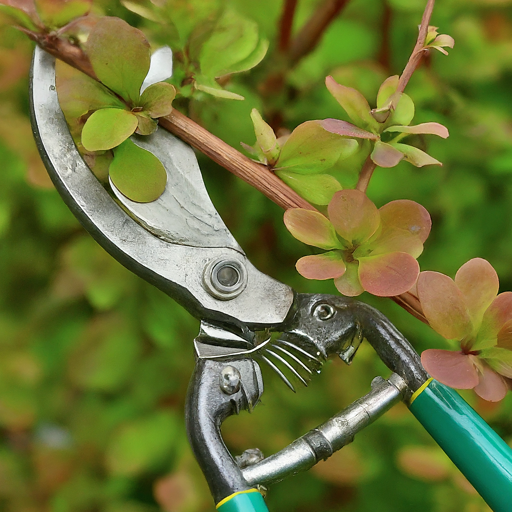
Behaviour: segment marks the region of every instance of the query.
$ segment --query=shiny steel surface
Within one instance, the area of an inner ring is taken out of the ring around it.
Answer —
[[[248,484],[271,484],[298,473],[309,469],[318,462],[329,457],[335,452],[351,442],[356,434],[374,421],[402,399],[406,386],[405,382],[397,375],[393,374],[389,380],[378,377],[372,381],[372,391],[320,426],[301,437],[279,452],[261,461],[242,470],[243,475]]]
[[[103,248],[132,271],[161,289],[183,305],[196,317],[241,326],[268,326],[283,322],[293,302],[293,292],[289,287],[261,273],[251,264],[227,230],[208,199],[192,150],[165,130],[159,130],[150,142],[142,142],[136,137],[137,143],[157,152],[164,160],[170,179],[164,197],[149,205],[138,205],[123,199],[123,205],[131,211],[131,217],[117,204],[89,170],[76,149],[58,102],[55,81],[54,58],[36,47],[33,61],[31,85],[31,101],[33,128],[39,150],[54,184],[68,206],[82,224]],[[205,288],[202,280],[205,267],[212,261],[221,258],[238,262],[247,271],[247,285],[242,293],[231,300],[222,301],[212,296]],[[190,200],[190,206],[184,204]]]

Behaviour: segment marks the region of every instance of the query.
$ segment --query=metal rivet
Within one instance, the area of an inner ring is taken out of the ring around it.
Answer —
[[[232,366],[229,365],[224,367],[221,371],[220,376],[220,387],[223,392],[229,395],[231,395],[239,391],[240,385],[241,376],[238,370]]]
[[[334,307],[328,304],[323,303],[316,306],[313,313],[316,318],[320,320],[325,321],[330,319],[334,316],[336,312]]]
[[[205,286],[208,292],[213,296],[222,300],[229,300],[239,295],[244,289],[247,283],[247,276],[245,268],[241,262],[234,260],[220,259],[209,263],[205,269],[203,280]]]

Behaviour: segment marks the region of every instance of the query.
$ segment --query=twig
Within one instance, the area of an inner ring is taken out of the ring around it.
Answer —
[[[280,21],[279,29],[279,39],[278,48],[281,53],[286,53],[290,45],[294,17],[298,0],[285,0],[283,11]]]
[[[286,185],[264,165],[255,162],[242,154],[174,108],[170,115],[160,119],[160,125],[209,157],[217,163],[243,180],[261,192],[278,205],[284,209],[295,208],[302,208],[316,211],[316,209]]]
[[[356,187],[356,189],[361,191],[366,192],[371,178],[376,167],[376,164],[374,163],[369,155],[366,160],[360,173],[358,181]]]
[[[336,18],[343,8],[348,4],[349,0],[326,0],[313,14],[311,18],[306,23],[295,37],[290,45],[289,58],[292,65],[296,64],[299,60],[312,51],[316,47],[325,31],[328,27]]]
[[[411,77],[425,53],[423,49],[428,31],[430,20],[434,6],[436,0],[428,0],[427,4],[425,8],[419,30],[418,38],[412,53],[407,63],[401,76],[400,77],[397,89],[397,93],[402,93],[407,85]]]

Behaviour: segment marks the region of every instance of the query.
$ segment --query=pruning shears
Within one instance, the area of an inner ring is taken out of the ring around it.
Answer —
[[[512,498],[512,451],[455,392],[432,380],[423,368],[418,354],[400,333],[380,312],[361,302],[349,298],[318,294],[301,294],[256,269],[225,225],[209,199],[193,149],[161,128],[148,137],[132,136],[133,143],[159,157],[167,172],[167,186],[161,197],[150,203],[137,203],[126,198],[111,182],[108,190],[100,184],[82,159],[69,132],[56,92],[54,58],[36,47],[31,76],[31,102],[33,130],[41,155],[53,182],[67,205],[84,227],[101,246],[130,270],[168,294],[200,320],[200,331],[194,342],[196,366],[190,383],[186,407],[188,438],[220,511],[267,511],[261,491],[267,486],[311,467],[352,441],[356,433],[371,423],[399,401],[405,401],[415,415],[464,473],[495,511],[509,511]],[[243,410],[251,410],[258,404],[264,388],[260,364],[268,364],[292,390],[294,380],[307,385],[309,375],[317,371],[330,356],[337,355],[349,365],[363,339],[368,341],[393,374],[386,379],[377,376],[372,382],[369,393],[277,453],[264,459],[258,450],[247,450],[241,457],[233,458],[223,442],[220,427],[226,418]]]

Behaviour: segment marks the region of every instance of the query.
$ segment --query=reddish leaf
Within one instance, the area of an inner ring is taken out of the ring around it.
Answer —
[[[330,75],[326,79],[326,86],[329,91],[347,113],[352,120],[357,125],[362,125],[367,128],[378,131],[379,127],[378,122],[373,118],[369,104],[363,95],[355,89],[338,84]]]
[[[383,206],[379,209],[382,224],[386,226],[391,226],[406,230],[412,234],[418,236],[422,243],[427,239],[431,228],[431,217],[427,210],[422,206],[414,201],[406,200],[395,200]]]
[[[471,333],[472,325],[467,308],[462,295],[452,279],[447,276],[437,272],[426,271],[420,274],[417,285],[419,299],[421,303],[425,316],[434,330],[447,339],[454,339],[461,340]]]
[[[335,133],[343,136],[374,140],[378,140],[380,138],[378,136],[372,133],[362,129],[348,122],[330,118],[324,120],[320,122],[321,126],[326,130],[332,133]]]
[[[352,297],[357,296],[364,292],[364,290],[359,279],[358,270],[359,266],[357,261],[349,263],[346,264],[346,272],[340,277],[335,279],[334,283],[339,292],[344,295]]]
[[[507,381],[486,365],[482,365],[482,372],[480,375],[480,383],[473,389],[482,399],[492,402],[497,402],[501,400],[506,396],[508,390]]]
[[[328,207],[328,216],[338,234],[347,241],[359,244],[369,239],[378,229],[380,222],[380,218],[378,210],[371,200],[362,192],[358,190],[344,190],[336,193],[333,198]]]
[[[470,357],[464,353],[437,349],[429,349],[422,352],[421,357],[422,364],[428,373],[438,381],[448,386],[458,389],[472,389],[479,384],[479,375]]]
[[[398,295],[405,292],[411,288],[416,281],[419,274],[419,265],[415,258],[409,254],[401,252],[396,252],[376,256],[359,258],[359,275],[361,283],[364,289],[373,295],[386,297]]]
[[[334,228],[327,218],[318,212],[297,208],[286,210],[284,217],[284,222],[287,228],[294,237],[304,243],[324,249],[331,249],[342,248],[341,242],[336,235]]]
[[[392,126],[384,130],[384,132],[394,132],[412,134],[432,134],[437,135],[443,138],[447,138],[449,135],[448,129],[444,126],[439,123],[433,122],[429,122],[413,126]]]
[[[371,154],[371,158],[374,163],[379,166],[384,168],[388,168],[396,166],[404,157],[403,153],[394,147],[389,144],[377,141]]]
[[[331,251],[320,255],[314,255],[306,256],[298,260],[296,267],[298,272],[304,277],[310,279],[323,280],[341,277],[345,272],[346,268],[339,251]]]
[[[475,329],[479,328],[483,314],[490,305],[498,293],[499,285],[498,275],[490,263],[483,259],[479,258],[474,258],[463,265],[458,271],[455,277],[455,283],[461,292],[463,296]]]

